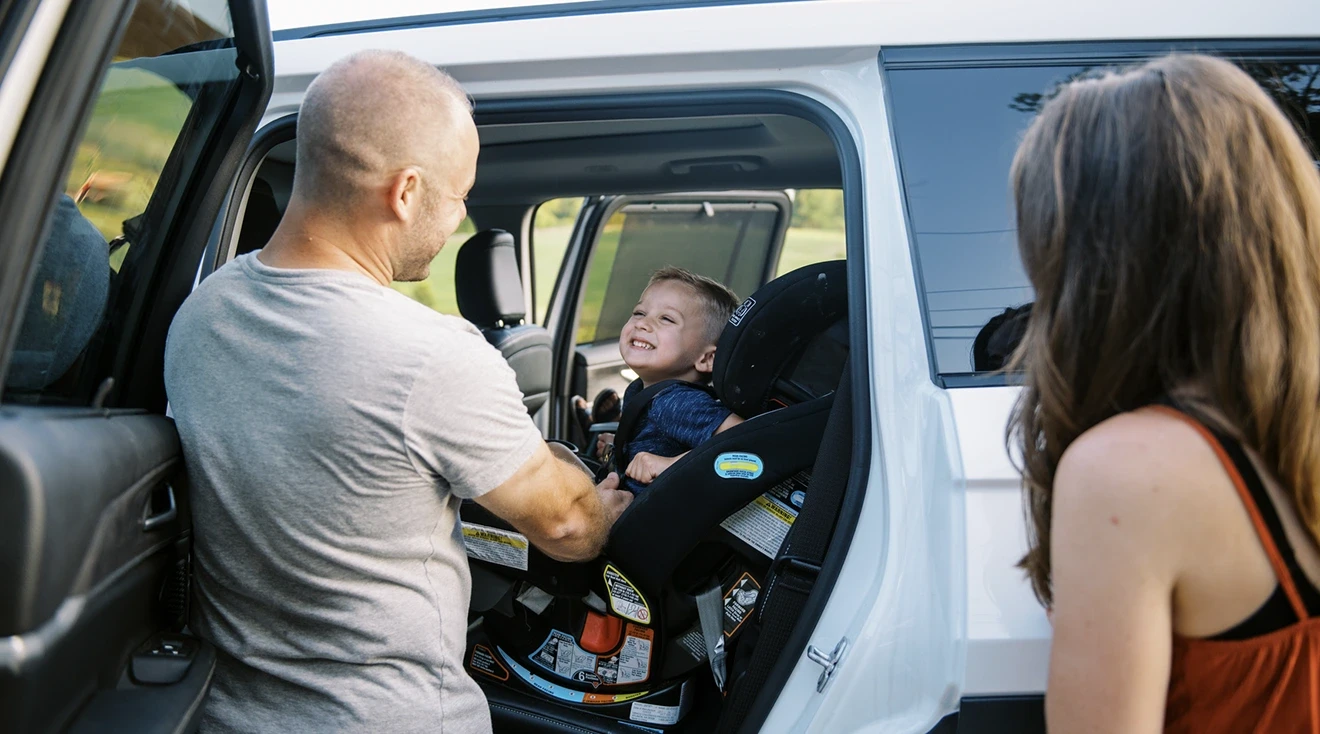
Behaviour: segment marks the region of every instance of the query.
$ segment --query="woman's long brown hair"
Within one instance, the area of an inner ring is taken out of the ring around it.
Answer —
[[[1019,454],[1025,479],[1030,548],[1022,563],[1041,602],[1051,604],[1050,535],[1053,481],[1060,459],[1074,440],[1103,420],[1188,391],[1259,455],[1288,490],[1309,533],[1320,540],[1320,175],[1307,148],[1287,118],[1249,76],[1228,62],[1204,56],[1169,56],[1127,72],[1072,82],[1045,106],[1024,137],[1011,169],[1020,253],[1037,298],[1014,363],[1025,368],[1025,386],[1009,424],[1009,447]]]

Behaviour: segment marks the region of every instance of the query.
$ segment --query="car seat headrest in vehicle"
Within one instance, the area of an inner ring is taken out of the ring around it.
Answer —
[[[235,255],[241,255],[264,248],[273,235],[281,220],[283,213],[276,200],[273,189],[266,179],[254,178],[245,208]]]
[[[62,195],[58,202],[28,298],[6,381],[6,387],[23,390],[43,390],[64,375],[83,352],[101,324],[108,302],[111,272],[109,264],[109,245],[99,231],[84,217],[70,196]]]
[[[462,315],[481,329],[519,324],[525,318],[527,311],[517,259],[514,237],[508,232],[496,228],[475,233],[462,246],[457,257],[455,275],[456,293],[458,306]]]
[[[749,418],[771,409],[825,394],[834,389],[848,352],[846,261],[838,260],[809,265],[774,279],[744,301],[732,315],[718,343],[713,371],[713,385],[722,402],[740,416]]]
[[[507,231],[492,229],[476,233],[461,246],[456,259],[455,285],[458,304],[461,314],[479,328],[489,343],[498,349],[515,373],[524,403],[530,413],[535,413],[548,400],[551,386],[553,349],[550,334],[540,326],[521,323],[526,313],[525,301],[516,258],[514,237]]]

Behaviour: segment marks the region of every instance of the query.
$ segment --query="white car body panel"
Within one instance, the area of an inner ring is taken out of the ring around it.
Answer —
[[[1019,480],[1005,449],[1004,428],[1017,388],[940,389],[934,382],[878,56],[882,46],[1096,40],[1320,37],[1320,4],[1312,0],[1176,3],[1127,0],[1089,5],[1038,0],[1003,2],[918,2],[903,0],[822,0],[593,14],[376,31],[276,42],[276,88],[263,124],[295,112],[311,79],[332,62],[362,48],[392,48],[413,54],[448,69],[478,100],[644,92],[777,88],[819,100],[843,121],[853,138],[863,169],[873,459],[867,494],[846,561],[810,643],[828,652],[844,637],[852,646],[824,694],[815,690],[821,668],[802,656],[765,725],[765,731],[927,732],[965,696],[1043,692],[1048,662],[1049,624],[1016,563],[1026,546]]]

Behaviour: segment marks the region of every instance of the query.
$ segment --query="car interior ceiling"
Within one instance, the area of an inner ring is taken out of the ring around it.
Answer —
[[[750,189],[825,188],[842,185],[837,153],[828,135],[814,123],[792,116],[775,114],[707,117],[486,125],[479,128],[481,147],[476,185],[469,198],[469,207],[479,227],[499,226],[480,221],[481,210],[519,206],[533,206],[549,199],[598,194],[629,194]],[[273,225],[287,204],[293,174],[295,143],[291,140],[274,146],[261,166],[248,210],[256,210],[254,225]]]

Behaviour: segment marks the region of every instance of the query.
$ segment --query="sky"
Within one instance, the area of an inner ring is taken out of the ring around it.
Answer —
[[[542,5],[566,1],[562,0],[378,0],[371,2],[360,0],[267,0],[272,30],[389,17],[400,17],[447,12],[457,12],[502,7]]]

